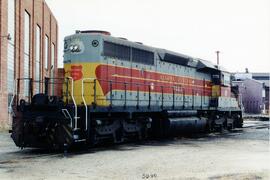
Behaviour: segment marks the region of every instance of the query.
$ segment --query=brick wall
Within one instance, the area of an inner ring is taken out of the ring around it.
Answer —
[[[49,38],[49,66],[50,68],[51,54],[51,44],[54,43],[55,47],[55,62],[54,66],[55,74],[57,74],[57,68],[58,31],[58,27],[57,22],[51,11],[44,0],[16,0],[15,35],[15,78],[23,78],[24,56],[24,15],[26,10],[30,15],[31,32],[30,35],[30,77],[33,78],[36,70],[35,67],[35,57],[36,27],[37,23],[41,29],[41,53],[40,51],[41,59],[41,78],[50,77],[50,70],[46,71],[44,68],[44,58],[45,46],[44,48],[45,40],[45,33]],[[7,44],[8,42],[6,38],[0,38],[1,45],[0,52],[0,94],[0,128],[7,128],[9,124],[8,121],[8,112],[7,87]],[[0,0],[0,9],[1,7],[0,16],[1,16],[0,21],[1,21],[0,32],[1,36],[7,35],[7,24],[8,0]],[[19,87],[20,93],[20,99],[23,95],[23,82],[21,82]],[[41,88],[44,90],[44,87]]]
[[[6,85],[6,80],[7,72],[6,68],[7,64],[7,45],[8,41],[7,38],[2,37],[2,36],[6,36],[8,34],[7,29],[7,1],[5,0],[0,0],[0,36],[1,34],[0,43],[1,44],[0,51],[0,130],[3,129],[7,128],[8,124],[7,106],[6,90],[7,92]]]
[[[57,78],[59,78],[58,82],[57,80],[56,89],[56,95],[58,96],[62,96],[63,94],[62,95],[63,90],[64,78],[64,68],[58,68],[57,74]]]

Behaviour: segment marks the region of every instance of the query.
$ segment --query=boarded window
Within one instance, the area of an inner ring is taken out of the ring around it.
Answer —
[[[44,47],[45,49],[44,53],[44,57],[45,63],[44,61],[44,66],[46,70],[48,69],[49,57],[49,38],[46,34],[45,36],[45,43]]]
[[[40,82],[41,78],[41,72],[40,74],[41,68],[40,70],[41,59],[40,61],[41,55],[41,30],[40,26],[37,25],[36,28],[36,44],[35,44],[36,46],[35,53],[36,51],[35,56],[35,82],[36,80],[35,87],[36,87],[35,91],[36,93],[40,93],[41,86]]]
[[[51,69],[50,67],[51,71],[50,75],[51,81],[51,94],[53,97],[54,93],[54,89],[55,83],[54,85],[55,81],[54,83],[55,73],[54,75],[55,67],[55,45],[56,44],[52,43],[51,50]]]
[[[15,73],[14,64],[15,46],[15,0],[9,0],[8,3],[8,24],[7,29],[8,27],[8,32],[11,38],[8,42],[8,46],[7,63],[7,89],[10,96],[12,96],[12,95],[14,88],[14,71]]]
[[[24,82],[24,94],[26,97],[28,96],[30,92],[29,90],[30,86],[29,88],[30,69],[30,36],[31,30],[30,25],[30,16],[28,12],[26,11],[25,10],[24,21],[24,78],[28,79],[28,82],[26,79]]]

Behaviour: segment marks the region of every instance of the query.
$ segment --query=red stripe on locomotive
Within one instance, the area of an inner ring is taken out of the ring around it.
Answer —
[[[185,93],[185,95],[197,95],[210,96],[212,91],[211,88],[212,86],[210,81],[206,81],[202,80],[185,77],[178,76],[146,71],[141,71],[137,69],[126,68],[122,67],[116,66],[99,65],[96,69],[96,75],[102,88],[104,94],[107,94],[110,90],[110,85],[109,81],[112,81],[112,90],[123,90],[132,91],[136,91],[138,90],[144,92],[148,92],[150,87],[151,92],[160,93],[165,93],[172,94],[173,90],[172,86],[175,86],[174,90],[176,94],[180,94]],[[124,82],[127,83],[125,88]],[[135,85],[138,84],[139,86]],[[162,90],[161,85],[163,88]]]

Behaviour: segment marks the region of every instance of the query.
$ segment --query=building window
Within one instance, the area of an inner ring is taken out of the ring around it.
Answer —
[[[9,96],[12,96],[14,89],[14,78],[15,71],[14,67],[15,49],[15,0],[8,0],[8,32],[11,38],[8,42],[8,46],[7,65],[7,90],[9,94]]]
[[[49,39],[47,35],[45,35],[45,46],[44,44],[45,49],[44,53],[44,57],[45,63],[44,61],[44,66],[46,70],[48,69],[49,57]]]
[[[52,42],[51,51],[51,65],[50,69],[51,71],[50,75],[51,81],[50,80],[51,84],[51,95],[54,95],[54,79],[52,79],[56,76],[54,74],[55,66],[54,68],[55,64],[55,46]]]
[[[35,46],[36,44],[35,53],[36,51],[35,56],[35,91],[36,93],[40,93],[40,88],[41,84],[40,79],[41,81],[40,65],[41,60],[39,59],[41,59],[40,54],[41,56],[41,29],[39,25],[37,25],[36,28],[36,42]]]
[[[25,10],[24,19],[24,76],[25,80],[24,81],[24,94],[25,96],[29,96],[29,90],[30,66],[30,28],[30,16],[28,12],[26,11]]]

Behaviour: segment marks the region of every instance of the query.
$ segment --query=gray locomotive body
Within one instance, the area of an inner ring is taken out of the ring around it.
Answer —
[[[122,142],[128,139],[154,137],[160,137],[202,131],[220,130],[224,128],[230,129],[242,126],[242,113],[236,90],[231,87],[230,74],[219,67],[207,61],[195,58],[163,49],[146,46],[141,43],[132,42],[122,38],[111,37],[108,32],[86,31],[78,31],[77,33],[65,38],[64,53],[64,64],[65,76],[62,98],[49,95],[49,86],[47,82],[45,93],[36,95],[32,98],[30,103],[23,103],[23,107],[18,112],[23,117],[14,119],[14,122],[25,122],[13,128],[13,138],[18,146],[40,146],[40,142],[47,146],[68,144],[72,145],[77,143],[94,144],[104,141]]]

